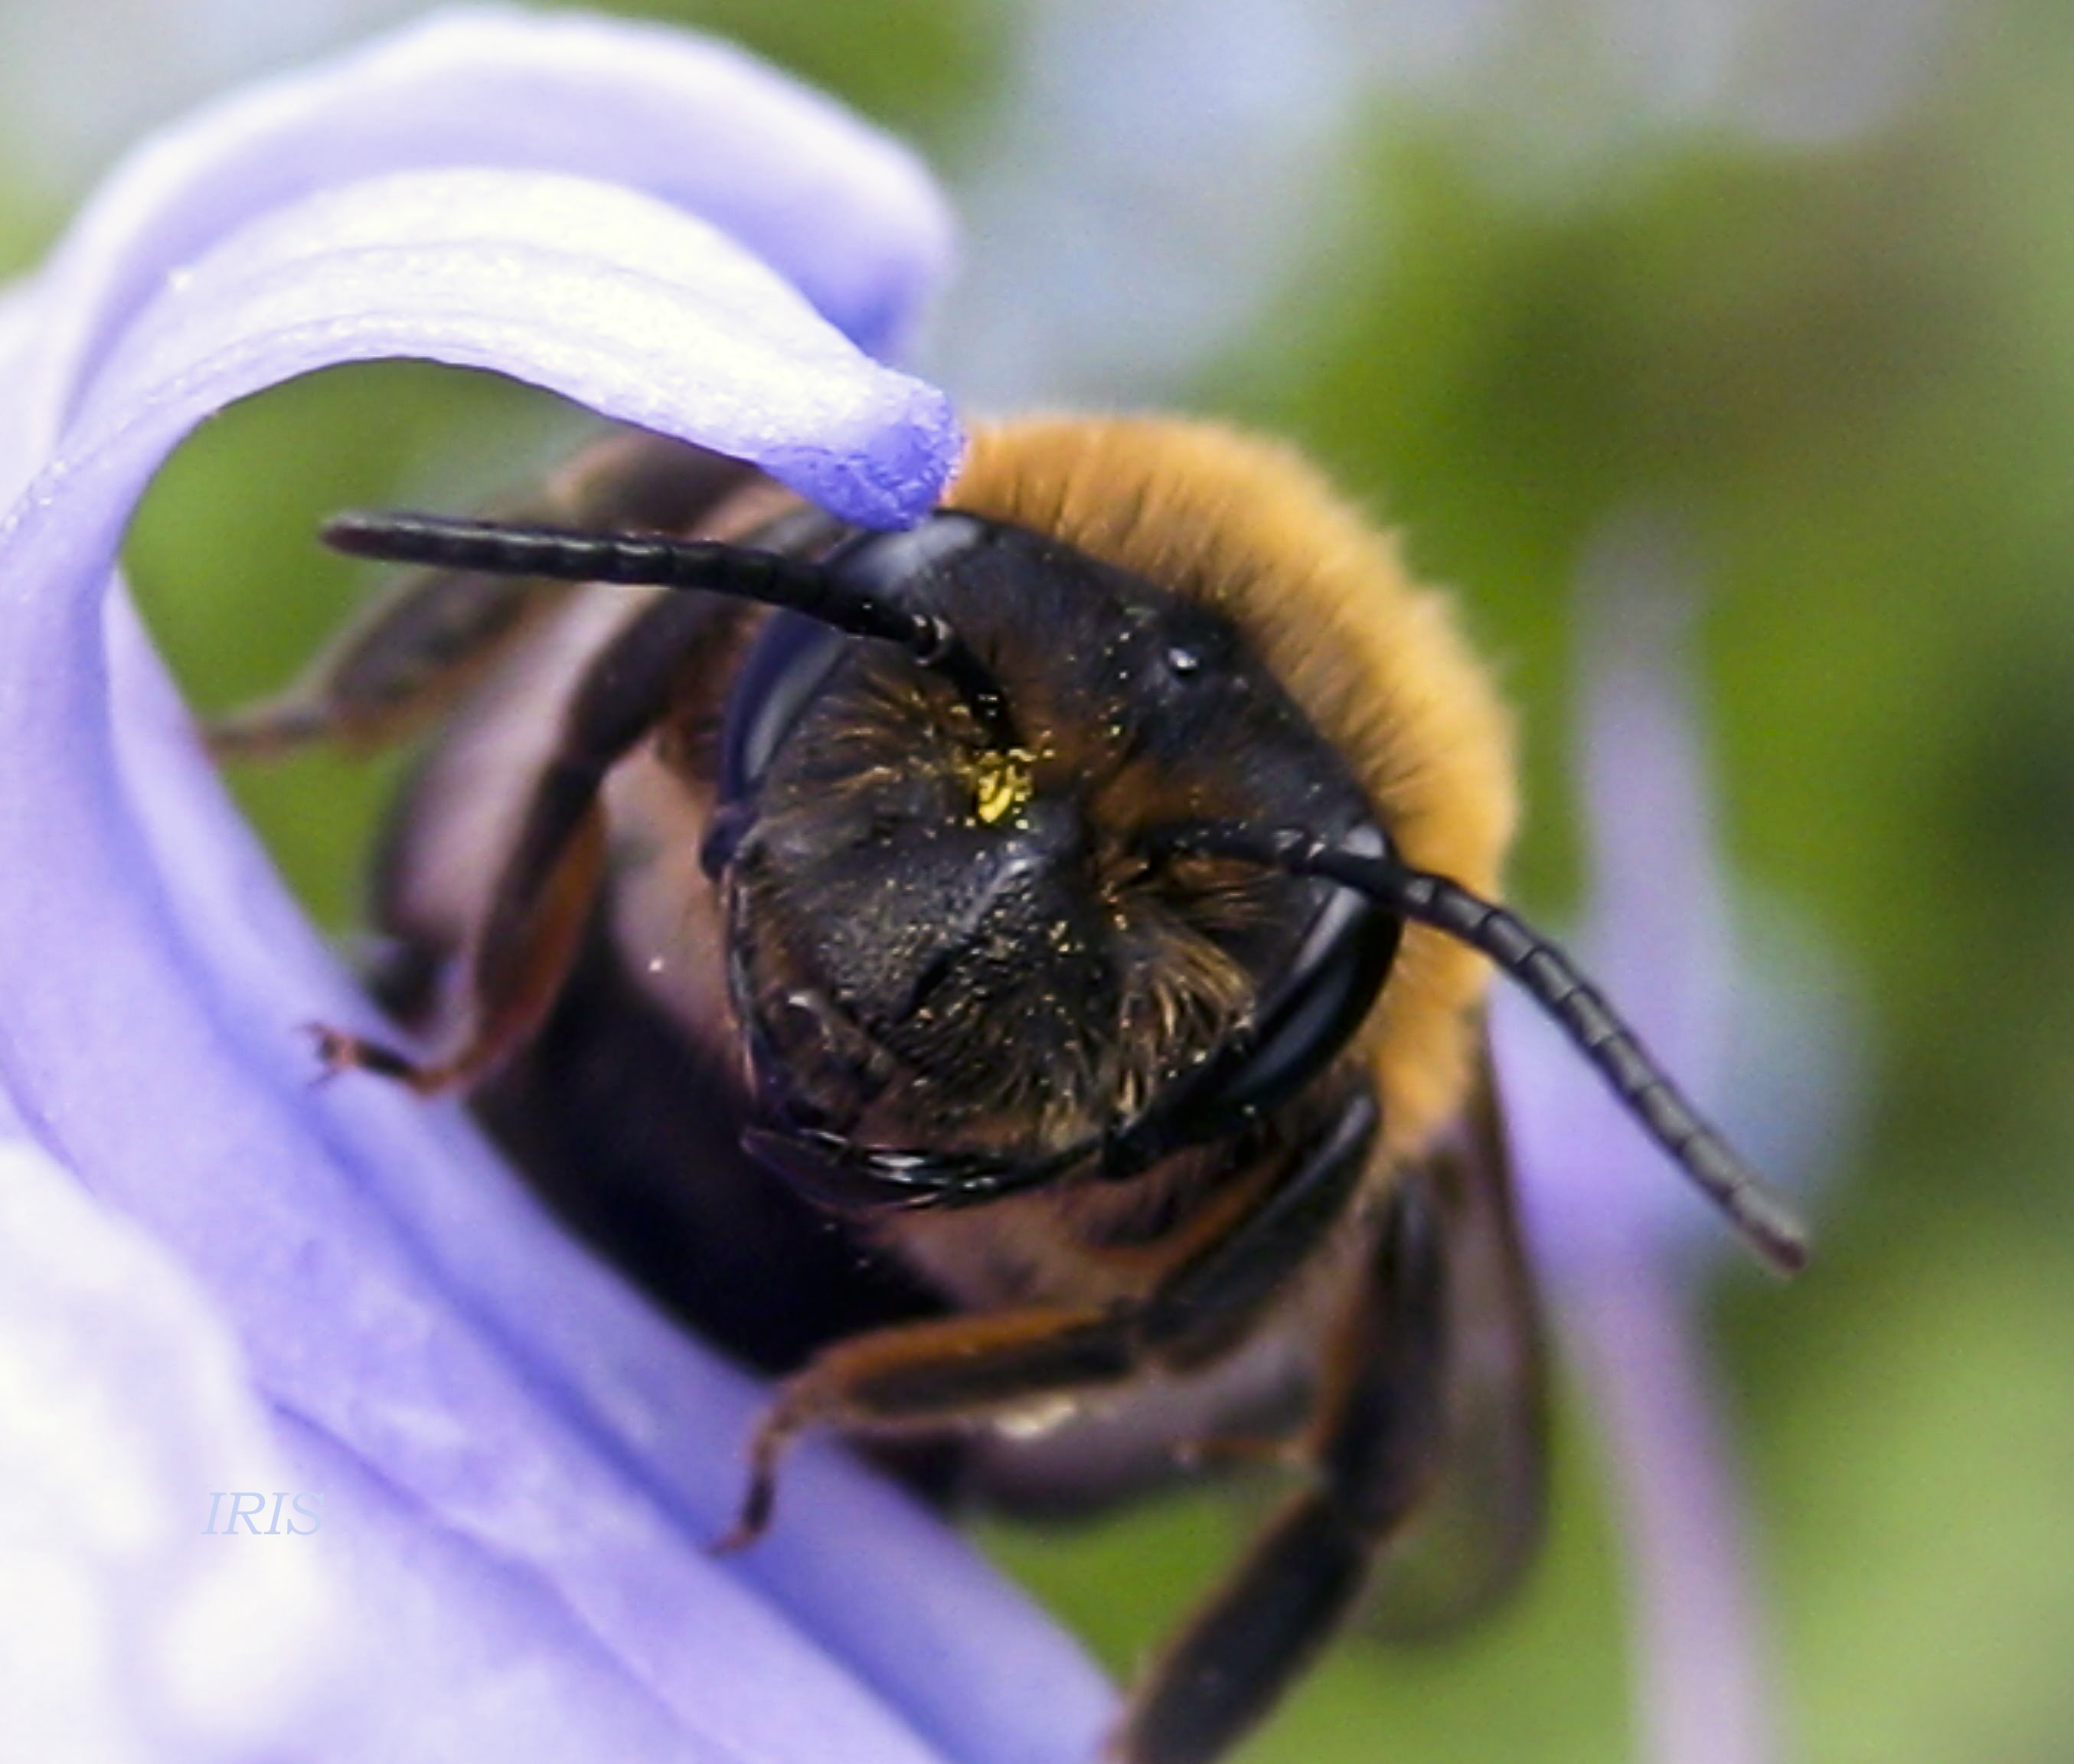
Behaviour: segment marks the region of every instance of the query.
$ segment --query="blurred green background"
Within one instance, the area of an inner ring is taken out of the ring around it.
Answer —
[[[1739,887],[1820,941],[1841,981],[1862,1099],[1826,1136],[1818,1266],[1788,1290],[1723,1263],[1704,1302],[1757,1519],[1791,1755],[1832,1764],[2063,1760],[2074,1744],[2074,10],[2060,4],[1638,4],[952,3],[692,0],[638,9],[729,32],[843,95],[929,153],[967,213],[970,269],[923,359],[963,396],[988,405],[1088,398],[1181,404],[1287,432],[1403,528],[1419,571],[1456,585],[1523,713],[1531,812],[1517,891],[1558,919],[1577,887],[1567,749],[1572,583],[1595,534],[1637,505],[1676,518],[1708,597],[1700,632],[1727,841]],[[153,492],[130,550],[146,609],[197,702],[217,707],[280,682],[366,585],[309,542],[318,513],[354,501],[465,503],[525,478],[568,445],[574,419],[509,386],[394,366],[329,374],[225,415],[192,442]],[[1250,1760],[1617,1759],[1634,1754],[1617,1532],[1591,1428],[1572,1403],[1562,1423],[1554,1547],[1518,1604],[1460,1644],[1409,1656],[1349,1641],[1244,1754]],[[57,8],[10,0],[1,26],[0,266],[26,267],[119,142],[205,89],[413,7],[110,6],[134,24],[84,60]],[[1073,1535],[990,1533],[1000,1555],[1122,1671],[1228,1557],[1242,1532],[1221,1502],[1195,1497]],[[328,924],[351,926],[357,851],[384,779],[317,757],[238,783],[295,884]]]

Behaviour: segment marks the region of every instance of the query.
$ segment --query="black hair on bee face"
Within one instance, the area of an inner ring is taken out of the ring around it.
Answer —
[[[857,1096],[817,1098],[824,1118],[794,1112],[793,1122],[866,1142],[911,1142],[1032,1164],[1101,1147],[1103,1172],[1114,1178],[1171,1146],[1214,1140],[1296,1089],[1341,1050],[1372,1003],[1395,944],[1395,923],[1313,882],[1203,857],[1154,858],[1136,835],[1176,816],[1257,816],[1278,807],[1341,832],[1367,824],[1373,815],[1358,783],[1220,614],[1023,530],[949,515],[940,523],[965,536],[952,566],[909,577],[907,592],[962,634],[1000,678],[1027,745],[1007,754],[988,746],[959,702],[897,657],[851,650],[757,781],[756,825],[728,880],[744,1017],[765,1019],[770,999],[845,1018],[886,1057]],[[1276,1082],[1254,1084],[1216,1057],[1243,1028]],[[1285,977],[1300,977],[1303,1010],[1275,997]],[[816,1068],[779,1058],[768,1068],[788,1077]],[[754,657],[737,702],[754,704]],[[1269,1018],[1294,1025],[1270,1038]]]
[[[1000,522],[947,513],[905,534],[860,535],[818,564],[722,543],[586,534],[419,516],[344,516],[325,535],[338,548],[397,561],[566,580],[699,588],[789,609],[762,638],[729,713],[725,841],[716,853],[736,928],[729,966],[769,1117],[752,1149],[834,1200],[967,1205],[1080,1168],[1121,1179],[1178,1146],[1217,1136],[1301,1084],[1338,1054],[1374,1002],[1407,919],[1481,952],[1548,1011],[1640,1124],[1774,1266],[1795,1268],[1806,1254],[1799,1224],[1690,1106],[1601,996],[1558,950],[1504,908],[1397,858],[1361,786],[1221,613],[1043,535]],[[850,646],[809,642],[798,620],[874,642]]]

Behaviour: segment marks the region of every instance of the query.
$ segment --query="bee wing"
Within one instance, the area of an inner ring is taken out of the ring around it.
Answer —
[[[1539,1305],[1522,1245],[1501,1113],[1487,1050],[1469,1108],[1427,1166],[1446,1249],[1444,1438],[1436,1481],[1415,1522],[1390,1553],[1371,1597],[1368,1626],[1389,1640],[1417,1642],[1436,1637],[1480,1613],[1512,1589],[1536,1553],[1544,1526],[1547,1406],[1545,1345]]]

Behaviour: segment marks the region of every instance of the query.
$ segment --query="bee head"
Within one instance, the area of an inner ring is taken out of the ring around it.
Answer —
[[[1381,850],[1370,807],[1352,775],[1220,614],[1023,528],[946,513],[907,533],[858,538],[822,565],[847,595],[900,611],[941,637],[936,654],[854,639],[798,613],[771,620],[742,671],[728,713],[721,817],[708,858],[726,897],[732,983],[762,1107],[775,1129],[846,1142],[1031,1168],[1105,1146],[1111,1173],[1174,1146],[1218,1137],[1295,1089],[1339,1053],[1370,1008],[1398,940],[1396,919],[1345,890],[1218,855],[1163,848],[1159,830],[1204,820],[1253,821],[1291,816]]]
[[[729,703],[721,805],[704,857],[727,902],[729,978],[766,1124],[745,1136],[751,1152],[824,1201],[877,1206],[973,1204],[1069,1173],[1124,1179],[1175,1149],[1224,1137],[1298,1089],[1347,1047],[1387,976],[1403,923],[1413,921],[1483,954],[1552,1017],[1639,1124],[1774,1267],[1795,1269],[1807,1254],[1798,1220],[1689,1105],[1584,974],[1518,916],[1450,878],[1403,861],[1350,771],[1218,613],[1035,532],[965,514],[943,513],[907,533],[858,536],[816,564],[724,544],[405,515],[342,516],[326,528],[328,542],[358,556],[533,576],[704,589],[785,608],[760,636]]]

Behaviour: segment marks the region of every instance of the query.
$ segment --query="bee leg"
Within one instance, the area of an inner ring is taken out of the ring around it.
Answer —
[[[825,1424],[866,1436],[929,1432],[1003,1420],[1043,1419],[1152,1369],[1181,1370],[1205,1364],[1246,1338],[1348,1211],[1367,1166],[1379,1115],[1373,1095],[1365,1086],[1346,1101],[1250,1209],[1142,1302],[1101,1308],[1039,1307],[935,1319],[873,1331],[828,1346],[783,1385],[751,1440],[750,1485],[735,1525],[713,1547],[723,1554],[747,1546],[768,1526],[775,1502],[778,1466],[786,1448],[807,1427]]]
[[[218,759],[271,758],[324,739],[366,752],[408,737],[457,702],[543,618],[568,601],[565,585],[473,572],[427,571],[405,574],[325,648],[302,677],[281,694],[205,721],[204,740]],[[643,432],[614,434],[583,452],[535,501],[511,510],[511,517],[590,528],[683,531],[749,473],[741,464]]]
[[[356,751],[370,751],[406,738],[460,699],[518,637],[556,604],[557,590],[538,582],[473,572],[415,571],[402,577],[322,652],[303,676],[280,694],[204,721],[201,731],[209,750],[218,760],[271,759],[321,741],[336,741]]]
[[[1213,1593],[1138,1685],[1105,1754],[1110,1764],[1210,1764],[1262,1718],[1342,1623],[1358,1599],[1375,1564],[1432,1481],[1441,1437],[1444,1361],[1444,1267],[1436,1221],[1422,1192],[1408,1184],[1394,1201],[1374,1269],[1332,1345],[1320,1422],[1312,1446],[1312,1477],[1279,1510],[1231,1576]]]
[[[389,1047],[319,1026],[320,1054],[330,1070],[354,1066],[396,1080],[424,1095],[469,1084],[500,1062],[535,1031],[557,998],[582,940],[605,864],[605,821],[598,796],[609,770],[663,721],[707,642],[732,624],[734,607],[709,596],[690,593],[660,597],[633,618],[593,659],[567,710],[555,750],[540,770],[470,956],[467,1031],[450,1053],[421,1064]]]

